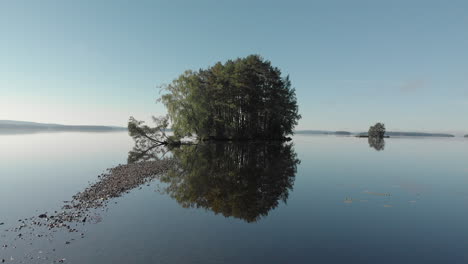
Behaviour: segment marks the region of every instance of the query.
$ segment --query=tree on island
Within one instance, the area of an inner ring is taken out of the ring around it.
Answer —
[[[144,124],[144,122],[136,120],[134,117],[130,117],[128,124],[128,131],[130,136],[135,140],[136,146],[139,149],[144,149],[148,146],[178,145],[180,142],[176,137],[167,135],[166,131],[169,125],[169,121],[167,115],[162,117],[153,117],[153,122],[155,123],[155,127],[150,127]]]
[[[282,78],[280,69],[272,66],[270,62],[257,55],[251,55],[244,58],[240,58],[223,63],[219,62],[209,68],[196,71],[186,71],[171,83],[163,88],[164,93],[159,100],[166,106],[175,136],[180,138],[195,135],[201,140],[212,139],[224,140],[228,139],[237,140],[265,139],[270,140],[284,139],[292,133],[300,118],[295,91],[292,87],[288,76]]]
[[[371,138],[380,138],[380,139],[384,138],[386,130],[385,127],[386,126],[382,123],[376,123],[375,125],[370,127],[368,133],[368,137]]]

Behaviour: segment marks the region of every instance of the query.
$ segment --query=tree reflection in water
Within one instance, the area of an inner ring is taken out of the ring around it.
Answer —
[[[369,136],[368,141],[370,147],[376,149],[374,150],[380,151],[384,150],[385,146],[385,140],[382,138],[374,137],[370,137]]]
[[[167,184],[164,191],[185,208],[204,208],[225,216],[239,218],[249,222],[254,222],[268,215],[269,211],[277,207],[281,201],[286,202],[294,183],[297,166],[300,162],[291,143],[268,143],[210,143],[195,145],[182,146],[171,150],[172,156],[175,161],[175,166],[166,173],[160,177],[160,181]],[[136,157],[134,151],[131,156]]]

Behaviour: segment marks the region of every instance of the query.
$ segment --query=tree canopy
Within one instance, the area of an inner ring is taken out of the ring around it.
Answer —
[[[244,58],[240,58],[223,63],[219,62],[209,68],[196,71],[187,71],[181,75],[170,84],[164,87],[165,92],[160,99],[167,109],[175,136],[181,137],[195,135],[200,139],[283,139],[288,135],[292,133],[300,118],[295,91],[292,87],[288,76],[282,77],[280,69],[272,66],[270,62],[257,55],[251,55]]]
[[[386,132],[385,125],[382,123],[376,123],[375,125],[370,127],[368,132],[368,136],[370,137],[377,138],[384,138]]]

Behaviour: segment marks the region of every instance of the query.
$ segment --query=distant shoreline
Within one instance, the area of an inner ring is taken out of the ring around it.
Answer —
[[[367,135],[357,135],[354,137],[361,138],[369,138],[369,136]],[[390,136],[385,136],[382,138],[390,138]]]
[[[51,124],[22,121],[4,120],[0,120],[0,135],[5,134],[23,134],[40,133],[63,132],[119,132],[128,131],[127,127],[92,125],[71,125]],[[293,133],[297,135],[325,135],[348,136],[354,136],[363,137],[368,136],[366,132],[333,131],[322,130],[298,130]],[[415,132],[400,132],[391,131],[386,132],[386,136],[393,137],[457,137],[453,134],[437,133]],[[468,134],[460,137],[468,138]]]
[[[19,121],[4,120],[0,120],[0,134],[24,134],[39,133],[62,132],[110,132],[127,131],[127,128],[123,127],[109,126],[83,125],[71,125],[49,124],[31,122]]]
[[[299,130],[294,133],[298,135],[331,135],[344,136],[348,136],[367,137],[367,132],[360,132],[336,131],[313,130]],[[399,132],[389,131],[384,135],[391,137],[451,137],[457,137],[452,134],[438,133],[414,132]],[[468,135],[464,136],[468,138]]]

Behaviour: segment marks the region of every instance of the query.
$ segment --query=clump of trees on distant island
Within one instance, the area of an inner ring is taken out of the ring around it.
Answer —
[[[272,66],[270,62],[257,55],[251,55],[244,58],[240,58],[223,63],[219,62],[209,68],[196,71],[186,71],[170,84],[163,87],[164,95],[159,99],[167,108],[169,120],[176,138],[180,138],[194,135],[201,140],[254,140],[258,139],[267,140],[281,140],[286,139],[288,135],[292,134],[301,116],[298,112],[298,108],[295,90],[291,85],[290,76],[283,77],[280,70]],[[156,132],[147,127],[143,127],[141,122],[131,118],[129,122],[129,132],[135,134],[149,132]],[[167,125],[169,122],[158,122]]]
[[[378,151],[384,150],[385,146],[385,142],[384,139],[386,131],[385,125],[384,124],[379,122],[369,128],[368,135],[368,140],[369,146],[373,148]]]
[[[384,124],[379,122],[369,128],[368,135],[369,138],[384,138],[386,130]]]

